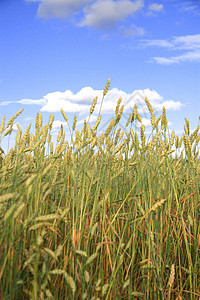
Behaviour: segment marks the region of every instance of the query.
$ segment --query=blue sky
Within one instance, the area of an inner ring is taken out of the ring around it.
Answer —
[[[144,98],[147,96],[155,110],[157,116],[161,115],[163,104],[166,108],[169,124],[169,129],[174,129],[177,134],[183,130],[185,116],[190,121],[191,129],[196,129],[199,121],[200,109],[200,0],[186,1],[171,0],[165,1],[119,0],[0,0],[0,120],[5,114],[7,122],[19,109],[24,108],[24,112],[16,121],[24,131],[31,122],[33,129],[37,111],[42,113],[45,125],[51,113],[55,115],[54,131],[58,130],[63,119],[59,109],[63,108],[71,122],[76,112],[80,128],[84,119],[88,116],[90,106],[95,96],[98,96],[98,104],[91,121],[95,122],[98,112],[103,90],[108,78],[112,79],[109,92],[105,98],[102,112],[105,119],[112,117],[118,99],[121,95],[125,106],[127,116],[137,101],[146,130],[150,129],[149,116],[144,107]]]

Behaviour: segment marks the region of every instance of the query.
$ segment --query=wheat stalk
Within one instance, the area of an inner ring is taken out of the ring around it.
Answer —
[[[110,80],[109,78],[103,92],[103,97],[105,97],[107,93],[110,86]]]
[[[171,290],[174,282],[175,276],[175,266],[173,263],[171,266],[170,275],[168,283],[169,289],[168,300],[170,300]]]
[[[75,113],[74,117],[72,129],[74,131],[76,127],[77,121],[77,115]]]
[[[146,96],[145,101],[146,103],[149,111],[151,115],[151,123],[153,127],[155,123],[155,117],[153,109],[148,99],[147,98]]]
[[[133,112],[132,114],[131,123],[135,120],[136,120],[137,116],[137,105],[135,102]]]
[[[118,100],[115,111],[116,116],[118,114],[120,105],[122,100],[121,96]]]
[[[95,97],[92,103],[90,110],[90,117],[94,111],[98,98],[99,97]]]
[[[163,110],[161,124],[162,129],[165,131],[167,130],[167,123],[166,110],[164,106],[163,105]]]

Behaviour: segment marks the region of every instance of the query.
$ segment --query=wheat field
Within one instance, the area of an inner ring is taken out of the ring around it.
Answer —
[[[0,146],[0,299],[92,299],[200,299],[200,165],[198,144],[200,140],[199,125],[195,131],[191,132],[189,121],[185,118],[184,132],[181,138],[173,131],[169,134],[165,107],[157,119],[148,98],[145,101],[151,117],[151,135],[148,139],[136,104],[127,121],[125,130],[119,127],[124,108],[120,98],[117,103],[114,117],[103,133],[98,131],[101,120],[101,108],[94,128],[86,119],[81,131],[76,129],[77,115],[71,125],[64,111],[60,111],[69,126],[71,141],[66,140],[62,124],[55,144],[52,140],[52,125],[55,117],[51,114],[48,123],[44,126],[41,113],[37,113],[34,133],[30,132],[31,125],[23,134],[19,124],[14,146],[6,154]],[[6,124],[4,116],[0,125],[0,142],[12,134],[14,121],[23,110],[19,110]],[[110,84],[109,79],[102,95],[101,107]],[[95,97],[90,110],[90,117],[94,111],[97,101]],[[135,123],[140,124],[140,131],[136,130]]]

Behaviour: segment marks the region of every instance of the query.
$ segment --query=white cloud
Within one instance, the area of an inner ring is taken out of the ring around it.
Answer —
[[[144,48],[152,46],[156,47],[165,48],[168,50],[175,51],[185,51],[181,54],[165,57],[157,56],[151,58],[150,62],[154,62],[167,65],[180,63],[183,62],[200,62],[200,34],[195,35],[177,36],[173,37],[171,41],[163,40],[141,40],[140,45],[140,47]]]
[[[200,5],[199,5],[200,3],[198,3],[198,0],[197,1],[193,2],[195,1],[190,1],[180,2],[180,5],[179,9],[181,12],[192,13],[195,15],[198,15],[199,17],[200,13]]]
[[[45,105],[42,107],[41,111],[55,112],[59,112],[62,109],[67,112],[78,113],[85,113],[89,111],[92,101],[96,96],[101,95],[102,95],[102,91],[95,91],[91,88],[90,87],[86,87],[82,89],[76,94],[69,90],[67,90],[64,92],[57,92],[49,93],[43,97],[46,101]]]
[[[173,63],[178,63],[178,59],[177,61],[174,56],[174,59],[173,57],[169,58],[161,57],[154,57],[150,60],[148,61],[153,63],[154,62],[155,62],[159,64],[168,65],[175,64]]]
[[[125,21],[128,16],[132,16],[138,11],[142,9],[144,5],[144,0],[79,0],[25,0],[28,2],[39,2],[37,14],[39,17],[48,19],[53,18],[62,18],[70,20],[72,16],[74,17],[73,22],[78,26],[84,26],[91,27],[102,30],[113,28],[120,22]],[[141,33],[141,29],[138,29],[140,35]]]
[[[140,42],[140,46],[144,48],[146,47],[153,46],[161,47],[166,48],[171,48],[174,50],[189,50],[200,49],[200,34],[196,34],[194,35],[178,36],[174,36],[171,41],[160,39],[149,40],[145,39],[141,39]]]
[[[156,110],[162,110],[163,106],[167,109],[165,110],[170,110],[175,111],[180,110],[183,105],[182,103],[178,101],[179,102],[175,102],[172,100],[167,100],[169,101],[165,101],[162,103],[158,103],[155,105],[154,106]]]
[[[141,124],[137,119],[136,124],[137,127],[141,127],[141,125],[143,125],[146,127],[152,127],[150,118],[142,118],[142,124]],[[174,125],[173,124],[172,122],[168,121],[168,126]],[[151,131],[146,131],[146,134],[150,134],[153,132]],[[160,125],[161,123],[161,119],[158,123]]]
[[[18,103],[26,105],[45,105],[47,101],[44,99],[35,100],[31,99],[23,99],[19,101],[16,102]]]
[[[84,87],[79,92],[75,93],[69,90],[62,92],[55,92],[49,93],[43,97],[40,101],[36,100],[30,100],[23,103],[31,105],[36,104],[41,105],[41,103],[44,103],[40,111],[53,113],[54,112],[60,112],[61,108],[67,113],[75,113],[78,115],[88,114],[92,103],[94,98],[98,95],[98,100],[92,116],[90,118],[90,122],[95,122],[99,113],[101,102],[103,95],[103,90],[95,90],[90,87]],[[147,97],[155,111],[161,111],[164,104],[167,110],[180,110],[183,104],[179,102],[172,100],[165,100],[159,93],[154,90],[147,89],[141,90],[136,90],[131,93],[127,93],[123,91],[116,88],[111,88],[108,92],[104,99],[101,114],[113,114],[115,111],[116,105],[119,98],[122,97],[122,101],[121,105],[124,105],[124,111],[128,112],[132,111],[135,103],[137,103],[139,113],[143,114],[148,111],[145,103],[145,97]],[[54,127],[60,127],[61,124],[56,121],[55,120]],[[79,124],[83,123],[84,119],[79,121]],[[66,123],[62,123],[64,125]]]
[[[4,101],[0,103],[0,106],[6,106],[10,104],[15,103],[15,101]]]
[[[140,36],[144,34],[145,32],[143,28],[141,27],[137,27],[137,26],[133,24],[129,27],[131,28],[126,28],[123,26],[120,27],[123,36]]]
[[[192,51],[190,52],[186,52],[188,53],[179,56],[169,57],[170,58],[158,57],[154,57],[153,56],[152,61],[155,61],[160,64],[164,64],[167,65],[184,62],[200,62],[200,51]]]
[[[151,40],[141,39],[140,42],[140,46],[141,48],[145,48],[151,46],[157,47],[168,48],[173,48],[174,46],[174,44],[173,43],[166,40],[160,39],[155,40]]]
[[[85,5],[89,4],[89,3],[94,1],[92,0],[27,0],[25,1],[32,2],[40,2],[37,13],[39,17],[46,18],[67,18],[70,16],[80,12],[81,8]]]
[[[14,124],[13,125],[13,131],[18,131],[18,128],[16,123]]]
[[[95,90],[90,87],[86,87],[74,94],[70,89],[63,92],[55,92],[49,93],[39,100],[25,99],[29,101],[25,101],[23,99],[14,103],[22,103],[25,105],[42,105],[40,111],[52,113],[59,112],[62,108],[68,116],[69,113],[77,114],[78,120],[77,125],[82,125],[85,119],[91,123],[95,123],[98,117],[104,90]],[[125,91],[115,88],[111,88],[108,92],[104,99],[101,113],[103,117],[102,119],[106,119],[114,116],[117,102],[120,97],[122,97],[121,107],[124,104],[124,109],[123,120],[126,122],[129,115],[133,110],[135,103],[137,104],[138,110],[142,119],[142,123],[147,127],[151,126],[149,114],[145,101],[146,96],[153,107],[155,115],[159,112],[161,112],[164,105],[167,110],[176,111],[181,109],[183,105],[181,102],[172,100],[164,99],[157,91],[149,89],[149,88],[141,90],[136,90],[131,93],[126,93]],[[60,120],[55,120],[52,125],[53,133],[57,134],[62,125],[66,128],[68,123],[63,120],[61,113],[60,114]],[[89,117],[90,108],[93,100],[98,95],[98,100],[93,114]],[[13,130],[17,130],[16,124]],[[140,122],[136,125],[140,127]],[[27,119],[23,121],[29,120]]]
[[[86,119],[86,122],[90,121],[88,122],[92,123],[95,122],[97,120],[97,116],[93,115],[89,116],[85,117],[87,118],[81,119],[81,120],[77,122],[77,125],[84,124],[84,120]]]
[[[177,49],[188,49],[192,50],[196,49],[200,49],[200,34],[195,34],[197,35],[190,35],[184,36],[174,37],[173,44],[174,42],[175,47],[177,47]]]
[[[148,9],[151,11],[157,12],[163,10],[163,5],[161,4],[154,3],[150,5],[149,5]]]
[[[151,125],[151,120],[150,120],[146,118],[142,118],[142,124],[146,127],[152,126]],[[141,126],[140,122],[138,122],[138,126]]]
[[[63,122],[59,120],[55,120],[52,125],[53,130],[54,129],[61,128],[61,125],[63,125],[63,127],[67,125],[67,123],[65,122]]]
[[[132,15],[141,9],[143,8],[144,2],[143,0],[137,0],[133,2],[134,1],[128,0],[120,0],[116,1],[110,0],[97,0],[94,4],[85,7],[84,10],[85,15],[83,20],[80,22],[80,26],[86,26],[93,27],[97,29],[102,29],[113,28],[120,21],[124,21],[128,16]]]

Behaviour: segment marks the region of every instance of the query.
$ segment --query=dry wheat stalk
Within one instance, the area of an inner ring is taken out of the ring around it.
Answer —
[[[155,123],[155,117],[153,109],[148,99],[147,98],[146,96],[145,101],[146,103],[149,111],[151,115],[151,123],[153,127]]]
[[[77,115],[75,113],[74,117],[72,129],[74,131],[76,127],[77,121]]]
[[[116,116],[118,114],[120,105],[122,100],[121,96],[118,100],[115,111]]]
[[[135,120],[136,120],[137,114],[137,105],[135,102],[133,112],[132,114],[131,123]]]
[[[132,114],[130,114],[126,124],[126,126],[127,128],[130,123],[132,118]]]
[[[170,272],[170,275],[168,283],[169,288],[168,299],[169,300],[170,300],[171,290],[174,282],[175,276],[175,266],[176,265],[172,264]]]
[[[63,109],[61,109],[61,112],[66,122],[68,122],[68,119]]]
[[[52,129],[52,125],[54,120],[54,115],[50,115],[49,119],[48,126],[50,130]]]
[[[137,116],[136,117],[139,122],[142,123],[142,121],[141,117],[137,111]]]
[[[171,134],[170,141],[170,146],[173,146],[174,142],[175,135],[175,131],[173,129]]]
[[[5,120],[5,114],[2,118],[1,122],[0,131],[0,136],[1,136],[4,130]]]
[[[105,138],[106,137],[109,135],[113,128],[114,124],[114,119],[111,119],[111,120],[104,134]]]
[[[165,132],[167,129],[167,123],[166,110],[164,106],[163,105],[163,110],[161,123],[161,127]]]
[[[98,98],[99,97],[95,97],[92,103],[90,110],[90,114],[91,116],[95,108]]]
[[[95,132],[98,127],[101,120],[101,116],[99,116],[94,126],[94,130]]]
[[[110,86],[110,80],[109,78],[103,92],[103,97],[105,97],[107,93]]]

